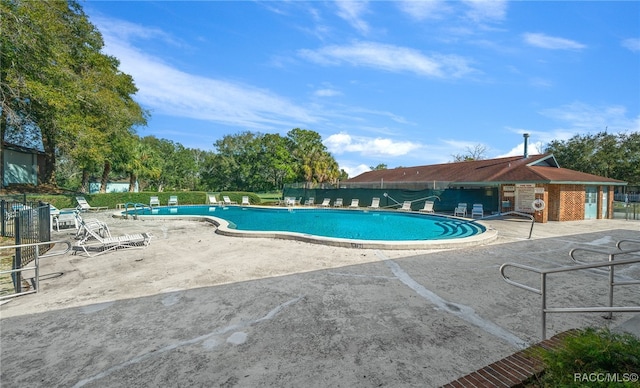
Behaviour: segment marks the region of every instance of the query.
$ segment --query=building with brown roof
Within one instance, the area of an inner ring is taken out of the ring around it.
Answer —
[[[552,154],[527,156],[525,151],[525,156],[519,156],[431,165],[369,171],[346,181],[344,187],[397,188],[416,190],[424,189],[443,190],[473,190],[485,197],[476,199],[485,205],[485,210],[494,213],[510,211],[516,211],[534,214],[537,222],[612,218],[613,210],[613,195],[615,186],[625,186],[626,182],[562,168]],[[453,209],[441,208],[440,212]]]

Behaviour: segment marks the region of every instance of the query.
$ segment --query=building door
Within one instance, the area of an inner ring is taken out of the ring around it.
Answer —
[[[597,193],[598,191],[596,186],[586,186],[585,207],[585,214],[584,219],[597,219]]]
[[[602,189],[602,206],[601,204],[602,218],[607,220],[608,216],[608,193],[609,189],[608,186],[603,186]]]

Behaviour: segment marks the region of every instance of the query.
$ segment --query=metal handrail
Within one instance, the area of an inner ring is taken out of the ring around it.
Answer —
[[[494,214],[475,219],[467,221],[465,222],[470,222],[489,219],[492,218],[501,217],[507,215],[517,215],[529,218],[532,221],[529,233],[528,239],[531,239],[532,235],[533,228],[535,223],[535,218],[531,214],[519,212],[517,211],[508,211],[510,212],[500,213]]]
[[[0,300],[11,298],[17,296],[29,294],[38,292],[39,288],[39,259],[65,254],[72,249],[72,243],[67,240],[56,240],[58,241],[53,241],[5,246],[0,246],[0,249],[10,249],[23,248],[35,245],[36,253],[33,266],[24,267],[10,270],[0,271],[0,274],[10,274],[30,270],[35,270],[35,284],[33,290],[16,293],[8,295],[0,296]],[[51,253],[40,256],[39,253],[39,245],[46,245],[59,244],[65,243],[67,247],[64,251]]]
[[[137,219],[138,214],[137,209],[141,209],[143,212],[145,208],[150,208],[150,206],[145,204],[129,202],[125,204],[124,211],[124,218],[128,218],[129,213],[128,212],[129,205],[133,207],[134,214],[132,215],[134,219]]]
[[[396,204],[389,205],[381,208],[392,208],[398,206],[402,207],[404,203],[401,203],[396,200],[385,192],[384,194],[383,192],[383,196],[392,200]],[[417,199],[410,201],[413,205],[414,202],[426,201],[428,199],[433,198],[437,198],[440,202],[440,200],[439,196],[435,195],[431,195],[433,196],[429,196],[422,198]]]
[[[622,245],[623,241],[625,243],[629,242],[633,244],[640,244],[640,240],[626,239],[622,239],[624,240],[619,240],[616,245],[616,246],[618,249],[622,249],[621,245]]]
[[[616,255],[634,253],[638,251],[622,251],[610,254],[612,257],[609,262],[603,263],[582,264],[568,267],[561,267],[546,269],[541,269],[517,263],[505,263],[500,268],[500,272],[505,282],[522,289],[538,294],[542,296],[541,312],[541,335],[543,340],[546,339],[546,313],[572,313],[595,312],[640,312],[640,306],[613,307],[613,287],[619,285],[640,284],[640,282],[614,282],[614,266],[640,263],[640,258],[614,261],[613,257]],[[547,275],[555,273],[568,272],[587,269],[600,268],[603,267],[610,267],[609,276],[609,307],[577,307],[555,308],[548,308],[546,299],[547,295],[546,285]],[[512,267],[536,273],[540,275],[540,288],[535,288],[509,279],[505,273],[506,268]],[[598,253],[604,253],[599,250]]]

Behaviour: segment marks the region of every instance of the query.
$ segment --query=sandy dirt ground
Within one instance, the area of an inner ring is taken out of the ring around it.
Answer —
[[[0,306],[1,387],[364,387],[437,387],[517,351],[540,340],[540,296],[504,283],[498,268],[507,261],[543,268],[570,265],[569,250],[578,247],[611,251],[620,239],[640,239],[640,221],[608,220],[535,224],[532,239],[527,239],[530,223],[519,221],[487,221],[498,233],[498,239],[487,245],[455,249],[386,251],[333,247],[287,240],[219,236],[211,223],[185,220],[127,220],[114,218],[108,212],[88,215],[107,221],[113,235],[151,231],[154,237],[146,249],[126,249],[94,257],[68,254],[42,259],[40,293],[18,297]],[[607,305],[607,273],[591,270],[558,275],[549,279],[549,306]],[[578,327],[615,327],[634,315],[617,312],[610,321],[597,314],[556,314],[548,316],[547,335]],[[614,291],[617,305],[639,305],[640,286],[626,286]],[[622,267],[616,272],[621,279],[640,278],[640,265]],[[538,287],[536,274],[513,272],[511,278]],[[55,239],[72,239],[71,230],[53,233]],[[585,261],[606,260],[602,257],[584,257]]]

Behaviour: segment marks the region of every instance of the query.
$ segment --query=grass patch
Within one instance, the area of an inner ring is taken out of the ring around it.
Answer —
[[[613,333],[605,329],[587,329],[574,336],[569,336],[564,339],[562,346],[552,350],[540,349],[540,355],[545,365],[544,371],[539,376],[535,376],[523,386],[530,388],[540,387],[639,387],[638,378],[640,374],[640,340],[632,335]]]

